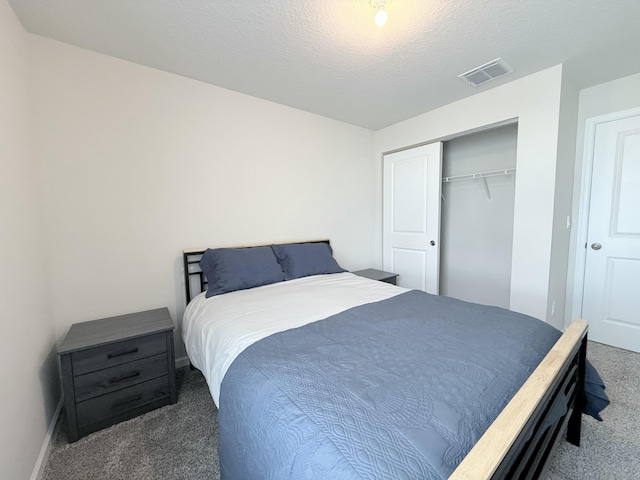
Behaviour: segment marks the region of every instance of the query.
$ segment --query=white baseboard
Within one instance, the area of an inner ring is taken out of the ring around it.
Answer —
[[[51,441],[55,427],[57,423],[63,404],[63,397],[61,397],[52,418],[46,435],[40,452],[31,475],[30,480],[38,480],[42,477],[51,446]]]
[[[184,356],[179,358],[176,358],[175,363],[176,368],[180,368],[189,366],[190,365],[190,361],[187,355]]]

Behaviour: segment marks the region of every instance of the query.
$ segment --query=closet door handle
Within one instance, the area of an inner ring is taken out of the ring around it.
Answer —
[[[437,243],[433,240],[431,240],[430,243],[431,246],[435,246],[436,244]]]
[[[599,243],[596,242],[591,244],[591,248],[594,250],[600,250],[602,247],[603,246]]]

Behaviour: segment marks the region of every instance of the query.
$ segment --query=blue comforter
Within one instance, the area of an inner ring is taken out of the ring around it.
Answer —
[[[448,477],[561,335],[558,330],[537,319],[498,308],[478,305],[416,291],[410,291],[384,301],[360,306],[308,325],[272,335],[248,347],[234,362],[223,379],[218,417],[220,434],[219,452],[222,480],[282,479],[440,479]]]

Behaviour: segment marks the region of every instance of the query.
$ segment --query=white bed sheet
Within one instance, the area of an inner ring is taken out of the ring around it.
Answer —
[[[220,387],[225,374],[235,358],[250,345],[272,334],[305,325],[341,312],[353,307],[390,298],[407,291],[408,289],[361,277],[346,273],[312,276],[216,296],[206,299],[203,293],[194,298],[186,308],[183,320],[182,333],[187,353],[193,365],[199,369],[206,378],[215,404],[219,405]]]

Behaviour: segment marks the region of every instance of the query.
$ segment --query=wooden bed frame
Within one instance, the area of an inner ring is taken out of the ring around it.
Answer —
[[[584,389],[587,341],[587,322],[578,318],[571,324],[519,390],[449,478],[453,480],[506,479],[534,479],[539,477],[552,450],[566,428],[568,441],[578,447],[580,443],[582,411],[584,403]],[[190,302],[193,292],[199,293],[206,290],[206,280],[198,264],[205,249],[193,249],[183,251],[186,298],[186,303]],[[318,242],[329,243],[329,240],[312,240]],[[558,416],[558,411],[567,413]]]

